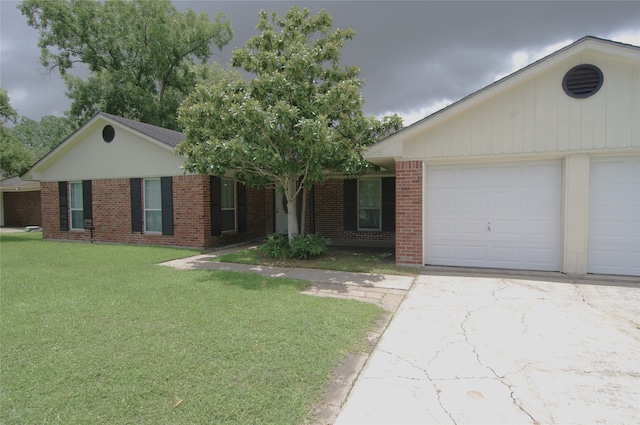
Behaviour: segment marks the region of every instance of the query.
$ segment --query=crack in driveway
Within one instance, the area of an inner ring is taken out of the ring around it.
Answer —
[[[499,375],[494,368],[482,361],[476,345],[471,342],[466,327],[465,327],[472,315],[484,309],[490,308],[500,301],[496,295],[500,291],[506,289],[508,286],[508,280],[502,279],[498,282],[502,285],[491,292],[491,296],[495,299],[491,303],[468,311],[464,319],[460,324],[460,327],[465,338],[465,342],[470,346],[477,360],[478,364],[490,370],[497,380],[509,390],[510,396],[513,403],[516,407],[530,418],[534,425],[538,425],[539,423],[518,401],[515,396],[513,387],[508,381],[507,383],[506,375]],[[525,369],[529,365],[527,364],[518,371],[507,374],[516,374]],[[525,315],[523,312],[521,320],[521,324],[524,321]]]
[[[392,356],[418,370],[425,376],[427,381],[429,381],[434,388],[438,402],[441,408],[449,417],[454,425],[458,425],[452,414],[444,405],[442,401],[441,396],[442,391],[436,384],[436,380],[432,378],[427,370],[421,367],[410,360],[403,357],[395,353],[390,352],[385,350],[379,350],[384,353]],[[399,378],[406,379],[411,379],[415,380],[417,378],[412,378],[408,377],[398,376]],[[447,348],[442,348],[444,349],[437,351],[440,352]],[[437,357],[437,353],[436,355],[431,361]],[[447,346],[451,345],[450,342]]]

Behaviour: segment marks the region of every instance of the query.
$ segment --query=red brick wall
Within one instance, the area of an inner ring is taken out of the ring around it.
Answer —
[[[4,225],[8,227],[16,227],[37,226],[41,226],[41,208],[40,191],[16,192],[2,192],[0,196],[3,196],[4,215],[5,221]]]
[[[95,242],[144,244],[202,248],[265,235],[264,220],[264,192],[247,188],[247,232],[217,236],[211,236],[210,182],[209,176],[177,176],[172,178],[174,226],[174,235],[166,235],[148,234],[131,231],[130,180],[126,179],[92,180],[93,236]],[[55,239],[89,241],[91,232],[83,230],[60,231],[59,216],[58,182],[42,183],[43,234],[45,239]]]
[[[396,237],[396,233],[387,231],[344,231],[344,183],[342,179],[330,179],[314,187],[315,195],[315,232],[321,236],[329,238],[333,241],[343,244],[369,242],[373,245],[380,244],[393,244]]]
[[[421,161],[405,161],[396,163],[396,263],[408,265],[423,265],[423,227],[423,219],[422,215],[423,207],[423,166]]]

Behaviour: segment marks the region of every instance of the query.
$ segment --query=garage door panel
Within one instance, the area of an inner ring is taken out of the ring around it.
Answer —
[[[545,270],[560,270],[561,206],[561,168],[559,160],[540,163],[444,166],[427,167],[425,259],[426,264]],[[454,208],[444,207],[440,200],[443,192],[452,193],[456,200]],[[444,219],[448,220],[450,232],[452,220],[454,232],[445,234],[438,229]],[[455,179],[455,184],[445,183],[438,179],[445,175]]]
[[[522,182],[522,171],[520,166],[497,166],[490,168],[489,173],[488,186],[493,187],[519,187]]]
[[[487,204],[487,195],[483,193],[473,192],[462,192],[459,196],[460,201],[458,205],[463,208],[486,208]]]
[[[561,226],[557,222],[552,219],[541,219],[537,220],[528,220],[526,224],[526,234],[534,239],[537,237],[548,238],[558,234],[561,230]]]
[[[477,187],[482,187],[486,185],[487,175],[487,170],[483,168],[470,167],[465,169],[457,170],[456,175],[456,187],[462,188]]]
[[[558,202],[558,198],[561,193],[560,187],[545,187],[541,189],[530,189],[525,192],[523,206],[541,213],[553,214],[553,211],[548,208],[555,208]]]
[[[460,220],[460,233],[461,233],[460,237],[463,238],[475,235],[484,235],[486,231],[486,221],[482,220],[477,220],[470,219],[466,220]]]
[[[440,265],[454,265],[456,261],[456,249],[455,245],[451,244],[438,243],[434,243],[432,247],[432,255],[435,260]]]
[[[457,174],[455,170],[451,169],[437,169],[439,170],[434,170],[429,174],[428,179],[435,187],[442,188],[449,188],[457,186]]]
[[[521,262],[522,258],[520,249],[517,247],[499,247],[493,247],[491,251],[492,255],[492,260],[497,263],[510,264],[517,266]]]
[[[587,272],[594,273],[630,275],[640,275],[640,157],[619,157],[617,158],[595,158],[591,160],[590,175],[589,237],[588,260]]]
[[[500,220],[489,223],[491,224],[488,227],[490,227],[490,232],[492,237],[507,237],[511,238],[513,237],[517,237],[523,233],[522,224],[521,220]]]
[[[480,265],[488,260],[488,248],[484,245],[466,245],[459,248],[459,259],[467,262],[471,265]]]
[[[491,197],[492,201],[493,208],[520,208],[523,202],[521,193],[516,191],[511,191],[509,192],[504,192],[495,194]]]
[[[430,223],[429,232],[436,237],[451,237],[456,235],[456,224],[454,220],[450,219],[442,219],[438,220],[434,220]]]

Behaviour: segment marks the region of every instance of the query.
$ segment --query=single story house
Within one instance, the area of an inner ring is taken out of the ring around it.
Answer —
[[[396,173],[396,259],[398,263],[416,266],[433,265],[556,271],[580,275],[591,273],[640,276],[640,47],[589,37],[585,37],[425,118],[370,147],[364,156],[370,161]]]
[[[41,226],[41,216],[40,183],[32,181],[25,181],[16,176],[4,179],[0,181],[0,227],[14,227]]]
[[[640,57],[640,47],[590,37],[586,37],[482,89],[371,146],[363,155],[384,171],[357,179],[331,178],[313,188],[306,205],[306,229],[332,239],[337,244],[395,245],[397,263],[414,266],[437,265],[556,271],[574,274],[597,273],[640,276]],[[42,225],[45,239],[208,247],[286,230],[286,204],[278,192],[245,187],[232,179],[185,173],[181,167],[184,159],[173,152],[184,134],[100,112],[21,177],[42,183]]]
[[[174,149],[185,137],[183,133],[104,113],[99,113],[22,175],[23,179],[40,182],[42,193],[42,226],[45,239],[160,245],[203,248],[261,237],[276,231],[287,231],[286,203],[282,195],[272,190],[255,190],[230,179],[186,173],[181,167],[185,159],[175,154]],[[373,243],[392,246],[395,239],[395,186],[393,174],[383,173],[363,180],[333,178],[315,187],[307,200],[306,226],[308,231],[317,232],[339,244]],[[358,223],[357,190],[371,192],[380,205],[369,205],[369,213],[376,216],[367,223]]]

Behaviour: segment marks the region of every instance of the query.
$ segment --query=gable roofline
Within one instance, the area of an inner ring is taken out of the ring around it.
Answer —
[[[120,128],[125,127],[143,138],[164,148],[173,152],[179,143],[187,138],[180,132],[149,124],[144,123],[103,112],[99,112],[90,119],[48,153],[35,163],[19,177],[26,180],[32,179],[32,171],[42,166],[58,156],[61,151],[75,140],[84,130],[92,125],[97,121],[101,119]]]
[[[96,115],[101,115],[108,118],[149,137],[155,141],[163,143],[169,146],[173,149],[175,149],[179,143],[186,139],[186,137],[184,133],[145,123],[106,113],[101,112]]]
[[[405,139],[426,130],[429,126],[446,119],[469,105],[473,101],[481,101],[488,97],[495,95],[499,91],[504,90],[526,78],[536,69],[550,67],[574,54],[589,48],[602,51],[607,49],[616,48],[618,53],[627,52],[629,58],[640,59],[640,47],[629,44],[592,36],[585,36],[574,42],[480,89],[421,119],[370,146],[364,154],[365,158],[385,149],[391,143]]]

